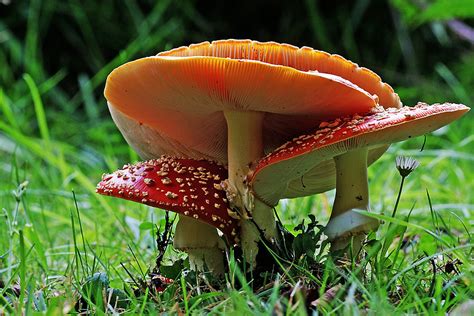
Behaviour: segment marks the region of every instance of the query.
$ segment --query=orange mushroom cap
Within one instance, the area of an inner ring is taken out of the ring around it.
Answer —
[[[300,136],[286,143],[259,161],[253,170],[248,176],[248,180],[256,196],[269,205],[275,205],[280,198],[309,195],[325,191],[334,188],[335,173],[327,173],[327,169],[333,171],[334,167],[328,168],[329,163],[333,163],[333,157],[358,148],[375,148],[421,135],[435,130],[459,118],[470,109],[464,105],[447,103],[431,105],[420,103],[413,107],[391,108],[386,110],[379,107],[372,112],[364,116],[354,115],[322,123],[315,132]],[[324,176],[314,183],[306,183],[304,177],[309,171],[313,174],[319,172]],[[299,188],[299,192],[292,187],[292,183],[296,183]],[[280,183],[280,190],[275,188],[275,183]]]
[[[97,192],[104,195],[114,196],[171,211],[188,216],[206,223],[219,229],[232,241],[236,236],[238,231],[238,221],[230,216],[228,210],[228,204],[225,192],[220,185],[221,181],[227,178],[227,171],[223,166],[211,161],[180,158],[174,158],[162,156],[161,158],[127,165],[111,174],[104,174],[102,180],[97,186]]]
[[[210,159],[223,163],[227,163],[227,145],[226,124],[223,111],[230,110],[266,112],[263,129],[264,152],[270,152],[286,141],[312,129],[315,123],[355,113],[367,113],[379,102],[386,107],[400,107],[400,100],[391,87],[381,81],[376,74],[337,55],[332,55],[305,47],[300,49],[286,44],[262,43],[246,40],[228,40],[193,45],[161,53],[157,56],[140,59],[126,64],[114,70],[108,77],[105,92],[113,118],[127,140],[143,158],[153,158],[162,154]]]
[[[339,55],[333,54],[307,47],[298,48],[292,45],[273,42],[261,42],[249,40],[218,40],[211,43],[207,42],[185,46],[159,53],[158,56],[188,57],[193,56],[208,56],[235,59],[254,60],[270,64],[290,67],[302,71],[314,71],[336,75],[353,83],[373,95],[377,95],[379,99],[379,104],[385,108],[392,107],[400,108],[401,104],[399,97],[388,84],[382,82],[380,77],[375,73],[367,68],[361,67]]]

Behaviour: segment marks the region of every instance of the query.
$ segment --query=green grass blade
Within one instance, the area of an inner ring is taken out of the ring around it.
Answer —
[[[14,114],[6,97],[2,88],[0,88],[0,108],[2,111],[6,120],[11,126],[17,129],[19,127]]]
[[[32,77],[28,74],[24,74],[23,78],[26,82],[28,86],[33,100],[36,116],[37,121],[42,139],[48,142],[50,141],[50,137],[49,132],[46,116],[43,104],[37,87]]]
[[[463,86],[455,76],[446,65],[442,63],[438,63],[435,67],[436,71],[443,79],[448,85],[461,103],[466,104],[472,104],[469,95]],[[474,2],[473,7],[474,9]]]

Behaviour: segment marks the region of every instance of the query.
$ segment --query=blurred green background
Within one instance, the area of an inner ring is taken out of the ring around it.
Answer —
[[[24,231],[26,246],[33,246],[29,258],[32,284],[50,291],[63,291],[63,277],[51,281],[47,276],[69,275],[74,255],[73,237],[79,236],[78,228],[71,227],[71,219],[77,219],[71,190],[75,191],[84,230],[81,234],[95,251],[94,256],[102,260],[102,270],[110,268],[111,282],[117,286],[125,276],[118,263],[132,259],[127,254],[129,246],[141,254],[137,260],[147,268],[155,255],[154,242],[145,223],[162,218],[162,212],[132,203],[97,196],[93,190],[101,174],[138,159],[125,142],[111,119],[102,93],[107,75],[116,67],[128,61],[182,45],[218,39],[238,38],[289,43],[298,46],[307,46],[341,55],[376,72],[398,92],[404,104],[412,105],[421,100],[430,103],[450,101],[474,106],[474,0],[435,0],[245,1],[148,1],[0,0],[0,206],[3,216],[0,222],[0,285],[12,276],[21,255],[18,251],[18,230]],[[436,209],[446,215],[448,224],[460,232],[459,242],[471,241],[474,205],[474,127],[472,111],[459,121],[430,135],[422,152],[423,138],[395,145],[370,170],[372,208],[377,211],[391,210],[399,184],[393,161],[397,154],[413,155],[421,161],[421,167],[411,176],[402,199],[400,212],[406,214],[415,203],[414,216],[423,227],[432,227],[426,193],[428,189]],[[322,220],[327,219],[332,197],[331,193],[280,205],[284,220],[290,229],[309,213],[316,213]],[[436,242],[429,240],[420,247],[426,254],[437,250]],[[64,290],[62,301],[72,299],[73,294]],[[82,277],[74,275],[73,279],[78,283]],[[93,271],[81,271],[86,276]],[[55,297],[48,304],[53,307]]]

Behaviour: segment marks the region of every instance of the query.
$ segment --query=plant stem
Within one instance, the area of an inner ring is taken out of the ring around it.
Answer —
[[[394,208],[394,209],[391,216],[393,218],[395,217],[398,206],[400,200],[403,187],[405,178],[403,175],[402,178],[400,185],[398,194]]]
[[[382,245],[380,258],[379,262],[381,263],[385,263],[385,260],[389,257],[385,258],[387,251],[395,236],[396,231],[395,233],[396,228],[393,228],[393,225],[390,221],[387,228],[387,232]],[[400,185],[398,194],[391,217],[393,218],[395,217],[398,206],[401,196],[404,183],[406,176],[402,176],[402,179]]]

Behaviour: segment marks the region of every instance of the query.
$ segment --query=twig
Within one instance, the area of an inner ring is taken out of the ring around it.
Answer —
[[[156,260],[156,265],[152,273],[159,274],[159,270],[165,253],[171,239],[172,227],[176,216],[171,222],[169,216],[169,212],[165,212],[165,224],[164,228],[163,233],[160,233],[160,229],[157,229],[156,238],[157,247],[158,253]]]

